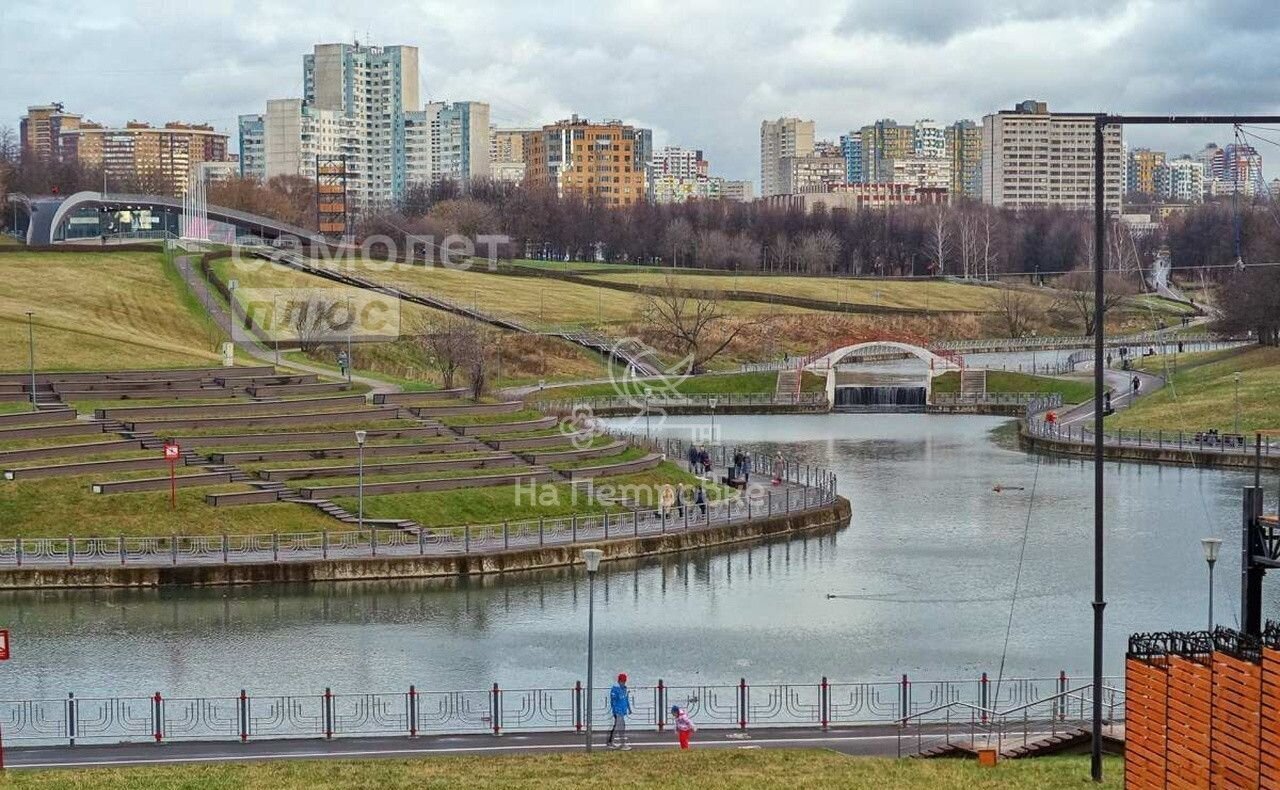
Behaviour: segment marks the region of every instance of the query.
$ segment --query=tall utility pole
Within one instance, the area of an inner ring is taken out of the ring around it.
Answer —
[[[34,350],[34,344],[33,311],[26,311],[26,315],[28,319],[29,339],[29,357],[30,379],[30,398],[32,411],[38,410],[36,391],[36,380]]]
[[[1280,124],[1280,115],[1172,116],[1129,116],[1100,113],[1094,117],[1094,220],[1095,224],[1094,261],[1095,310],[1094,377],[1094,576],[1093,693],[1091,761],[1091,774],[1095,782],[1102,782],[1102,713],[1104,577],[1103,551],[1104,537],[1103,473],[1104,467],[1103,412],[1104,372],[1101,363],[1105,347],[1104,282],[1103,273],[1106,218],[1105,201],[1105,185],[1104,138],[1106,127],[1113,125],[1167,125]]]

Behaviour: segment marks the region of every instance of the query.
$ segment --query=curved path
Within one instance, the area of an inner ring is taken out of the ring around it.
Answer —
[[[228,327],[229,335],[232,318],[217,296],[211,292],[205,279],[200,273],[195,262],[197,255],[183,255],[176,258],[176,266],[185,283],[201,305],[206,306],[210,317],[219,327]],[[291,360],[277,362],[274,352],[266,350],[257,343],[238,343],[237,347],[256,359],[265,363],[302,371],[327,378],[335,377],[334,371],[323,367]],[[400,386],[383,380],[358,375],[353,372],[350,381],[367,386],[372,394],[394,393],[402,390]]]
[[[1139,371],[1128,371],[1104,368],[1104,386],[1112,392],[1112,406],[1115,411],[1120,411],[1128,408],[1138,399],[1161,389],[1166,384],[1162,377]],[[1077,405],[1059,415],[1058,424],[1063,426],[1077,424],[1093,420],[1095,410],[1093,398],[1085,403]],[[1139,377],[1140,387],[1136,395],[1133,393],[1131,382],[1134,376]],[[1092,372],[1092,364],[1086,367]]]

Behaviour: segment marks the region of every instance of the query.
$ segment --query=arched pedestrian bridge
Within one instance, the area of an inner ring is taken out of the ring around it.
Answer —
[[[864,411],[900,411],[921,410],[931,399],[933,377],[946,372],[962,370],[960,358],[937,353],[922,346],[891,340],[875,340],[846,345],[809,361],[803,368],[806,372],[827,376],[827,399],[835,410]],[[922,361],[927,367],[922,376],[919,370],[899,370],[902,360]],[[860,364],[869,366],[860,371],[855,367]]]

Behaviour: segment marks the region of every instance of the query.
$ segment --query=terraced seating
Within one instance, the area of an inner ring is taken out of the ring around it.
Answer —
[[[212,493],[205,496],[205,503],[210,506],[217,507],[273,503],[280,499],[281,492],[273,489],[259,489],[245,491]]]
[[[74,382],[92,382],[167,381],[171,382],[205,380],[213,382],[215,377],[226,376],[230,370],[241,376],[262,376],[275,375],[275,369],[270,366],[247,366],[234,368],[216,367],[182,369],[61,372],[36,372],[36,384],[52,384]],[[30,384],[30,373],[0,373],[0,384]]]
[[[384,482],[373,482],[366,480],[363,488],[365,496],[449,490],[463,488],[508,485],[547,481],[553,478],[553,471],[544,467],[530,467],[520,472],[482,476]],[[332,486],[306,487],[298,489],[299,496],[308,499],[329,499],[334,497],[355,496],[360,492],[357,484],[343,484]]]
[[[156,457],[77,462],[10,469],[4,469],[3,476],[5,480],[34,479],[91,474],[98,472],[132,471],[147,469],[166,469],[169,463],[158,453]]]
[[[583,441],[589,441],[593,434],[587,430],[578,432],[549,434],[544,436],[504,438],[500,437],[486,440],[486,443],[500,450],[510,450],[514,451],[559,446],[576,440]]]
[[[344,411],[313,413],[254,415],[250,416],[174,419],[166,419],[151,421],[122,421],[128,431],[148,431],[159,434],[177,430],[197,428],[201,429],[267,427],[286,425],[327,425],[398,419],[398,409],[387,407],[371,407]]]
[[[56,423],[67,423],[76,421],[76,412],[71,409],[56,409],[31,412],[12,413],[0,416],[0,429],[7,427],[42,425]]]
[[[363,395],[340,396],[268,402],[241,402],[230,404],[207,404],[106,408],[94,410],[97,419],[112,419],[127,423],[132,420],[151,418],[174,418],[186,416],[209,417],[278,414],[292,414],[299,410],[324,409],[331,407],[353,407],[364,406],[366,402]]]
[[[299,432],[256,434],[233,434],[213,436],[195,436],[184,439],[180,434],[176,436],[183,444],[199,448],[226,446],[242,446],[269,445],[282,448],[292,445],[332,442],[350,442],[353,438],[352,430],[338,431]],[[437,424],[417,427],[377,429],[367,429],[367,441],[414,439],[438,437],[446,430]]]
[[[255,398],[270,398],[290,396],[310,395],[339,392],[350,390],[352,385],[346,382],[325,382],[323,383],[311,383],[268,385],[257,385],[251,386],[246,389],[247,394]]]
[[[103,423],[74,421],[42,425],[0,428],[0,442],[15,440],[36,439],[57,437],[102,434],[106,427]]]
[[[99,482],[91,484],[91,491],[96,494],[109,494],[161,490],[168,490],[171,484],[170,476],[161,477]],[[202,472],[173,477],[172,484],[178,488],[198,487],[227,484],[233,482],[232,472]]]
[[[237,397],[238,393],[232,390],[220,388],[200,388],[196,389],[139,389],[117,390],[60,390],[57,394],[61,399],[71,401],[138,400],[180,400],[185,399],[198,400],[231,399]]]
[[[550,464],[616,455],[628,447],[627,442],[615,441],[607,444],[579,449],[566,449],[550,450],[543,452],[524,454],[530,462],[536,464]]]
[[[379,475],[396,475],[414,472],[425,472],[462,469],[499,468],[517,463],[515,456],[508,453],[490,453],[483,456],[469,458],[365,464],[363,468],[366,476]],[[358,465],[333,466],[270,470],[263,470],[258,473],[263,480],[282,481],[357,476],[360,470]]]
[[[108,441],[48,446],[5,451],[0,451],[0,466],[17,462],[53,458],[99,455],[105,453],[110,453],[144,449],[143,441],[118,439]]]
[[[227,464],[254,463],[277,461],[316,460],[335,458],[357,458],[360,450],[353,444],[324,448],[250,450],[211,454],[210,458],[214,463]],[[463,452],[484,448],[479,442],[460,438],[456,440],[417,445],[365,445],[364,450],[365,457],[408,456]]]
[[[459,399],[466,396],[467,392],[463,387],[443,390],[416,392],[378,393],[373,396],[373,403],[378,404],[416,405],[421,404],[429,405],[434,401]]]
[[[522,410],[524,406],[523,401],[509,401],[496,403],[456,404],[433,406],[412,406],[406,407],[408,411],[416,416],[426,418],[448,416],[477,415],[505,414]]]
[[[550,428],[554,427],[558,422],[558,417],[548,416],[542,418],[505,423],[489,423],[470,425],[452,426],[454,431],[467,436],[493,436],[510,433],[519,433]]]
[[[232,375],[214,376],[213,381],[220,386],[233,389],[247,389],[260,386],[272,386],[301,385],[317,383],[320,378],[315,374],[284,374],[275,373],[268,375]]]
[[[648,470],[656,467],[662,462],[663,458],[662,454],[652,453],[642,458],[624,462],[586,467],[579,467],[566,471],[572,480],[583,480],[601,476],[625,474]]]

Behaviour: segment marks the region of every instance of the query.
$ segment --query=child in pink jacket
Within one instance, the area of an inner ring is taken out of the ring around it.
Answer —
[[[686,711],[677,706],[672,706],[671,713],[675,720],[675,730],[678,736],[680,749],[685,750],[689,749],[691,736],[696,729]]]

